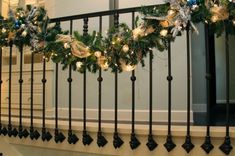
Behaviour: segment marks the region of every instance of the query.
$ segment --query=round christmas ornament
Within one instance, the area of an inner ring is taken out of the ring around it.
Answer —
[[[204,0],[187,0],[187,5],[191,6],[191,7],[195,5],[203,4],[204,2]]]
[[[135,70],[136,66],[137,65],[131,65],[130,63],[126,63],[126,61],[121,59],[120,62],[122,70],[125,71],[129,72],[130,71]]]
[[[19,29],[21,25],[21,21],[20,20],[16,20],[15,23],[15,28],[18,29]]]
[[[168,30],[164,29],[160,31],[160,35],[163,37],[164,37],[168,34]]]
[[[123,44],[122,50],[125,54],[126,53],[129,51],[129,47],[126,43],[124,46]]]

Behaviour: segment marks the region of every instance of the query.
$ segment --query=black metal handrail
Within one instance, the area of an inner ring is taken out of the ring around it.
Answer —
[[[54,18],[50,20],[51,23],[67,21],[74,20],[82,19],[87,18],[97,17],[101,16],[105,16],[117,14],[123,14],[128,13],[135,12],[139,11],[142,7],[131,7],[133,8],[128,8],[112,10],[103,11],[91,13],[87,13],[78,15],[67,16],[63,17]],[[153,7],[157,5],[147,5],[149,6],[144,6],[147,7]]]

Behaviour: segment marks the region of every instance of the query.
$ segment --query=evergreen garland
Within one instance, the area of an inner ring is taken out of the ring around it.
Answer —
[[[224,32],[234,36],[235,32],[235,4],[234,0],[223,0],[219,1],[215,0],[186,0],[166,0],[166,4],[157,5],[151,8],[144,7],[139,11],[142,15],[143,22],[140,23],[136,22],[136,28],[132,30],[125,24],[120,24],[118,28],[113,28],[109,29],[105,37],[96,32],[84,36],[75,31],[72,37],[68,32],[62,30],[59,23],[51,24],[45,9],[41,7],[37,8],[28,6],[26,10],[19,8],[14,12],[10,11],[8,19],[5,20],[0,16],[0,47],[8,46],[10,42],[20,48],[24,46],[31,46],[32,52],[43,53],[46,58],[51,58],[53,62],[62,64],[64,69],[71,65],[73,69],[82,73],[87,69],[91,72],[95,72],[100,69],[107,70],[110,68],[112,72],[118,71],[118,72],[134,70],[137,64],[140,63],[144,66],[144,59],[152,48],[156,48],[160,51],[166,50],[168,41],[172,41],[186,29],[189,28],[194,31],[199,32],[194,24],[202,22],[208,24],[211,32],[219,36]]]

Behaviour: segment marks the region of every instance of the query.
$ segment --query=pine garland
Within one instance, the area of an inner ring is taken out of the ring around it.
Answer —
[[[147,7],[143,7],[140,11],[143,20],[140,24],[136,19],[136,28],[132,30],[125,23],[120,24],[118,28],[113,28],[109,29],[105,37],[96,32],[84,36],[75,31],[73,36],[67,34],[69,33],[62,30],[59,23],[51,24],[45,9],[40,7],[38,8],[28,6],[26,10],[19,8],[14,12],[9,12],[9,17],[5,20],[0,16],[0,47],[7,46],[12,43],[18,47],[27,46],[31,46],[32,52],[43,53],[46,58],[51,58],[53,62],[62,64],[64,69],[71,65],[73,69],[83,73],[86,69],[94,73],[100,69],[106,70],[111,69],[112,72],[118,71],[118,72],[135,70],[136,65],[140,63],[144,66],[144,59],[152,48],[156,48],[160,51],[167,50],[167,43],[173,40],[178,36],[189,26],[192,31],[199,32],[194,24],[202,22],[208,24],[211,32],[219,36],[225,31],[230,35],[235,35],[235,4],[234,0],[211,1],[195,0],[166,0],[166,4],[157,5],[151,8]]]

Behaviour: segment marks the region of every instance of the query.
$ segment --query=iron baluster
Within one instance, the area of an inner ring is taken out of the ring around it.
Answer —
[[[153,53],[151,49],[149,52],[149,70],[150,68],[149,75],[149,131],[148,140],[147,144],[146,144],[150,151],[152,151],[159,145],[156,142],[153,137],[152,130],[153,121],[152,117],[153,109],[153,95],[152,97],[153,93],[153,80],[152,82],[153,78],[153,73],[152,75],[153,71],[152,67],[153,63],[152,65],[153,57]]]
[[[108,142],[104,136],[102,135],[101,124],[101,112],[102,106],[101,108],[102,100],[102,80],[103,82],[101,67],[99,70],[99,77],[97,78],[98,84],[98,126],[97,141],[97,145],[100,147],[104,147]],[[102,16],[100,16],[99,21],[99,32],[102,33]]]
[[[141,143],[140,142],[137,138],[135,132],[135,80],[136,82],[135,70],[132,71],[131,79],[130,77],[132,84],[132,123],[131,134],[130,143],[129,141],[131,149],[133,150],[137,148]],[[132,26],[134,29],[134,16],[135,16],[133,12],[132,14]]]
[[[10,46],[9,59],[9,77],[8,84],[9,82],[8,86],[9,84],[8,89],[9,87],[8,92],[8,127],[7,132],[8,130],[8,135],[9,137],[14,136],[15,138],[18,134],[18,130],[17,132],[16,128],[14,128],[13,129],[11,120],[12,114],[11,110],[12,112],[11,106],[12,104],[11,99],[12,101],[12,97],[11,94],[12,96],[11,90],[12,92],[12,85],[11,87],[12,81],[12,55],[13,41],[10,41],[9,46]]]
[[[69,66],[69,76],[67,80],[69,84],[69,123],[68,136],[67,140],[69,144],[76,144],[79,139],[78,138],[76,135],[76,134],[73,133],[72,128],[72,80],[73,82],[72,75],[72,68],[70,64]],[[70,20],[70,35],[72,35],[73,29],[73,20]]]
[[[219,147],[221,151],[223,151],[226,155],[230,154],[230,153],[233,148],[231,144],[230,134],[229,130],[230,126],[230,117],[229,113],[230,101],[230,65],[229,54],[230,56],[229,47],[229,35],[227,31],[226,30],[225,36],[225,40],[226,62],[226,134],[225,139],[222,145]]]
[[[116,148],[120,148],[124,142],[120,137],[118,131],[118,71],[115,71],[114,76],[115,80],[114,85],[114,99],[115,97],[114,106],[114,129],[113,142],[113,146]],[[119,15],[120,14],[116,13],[114,15],[114,25],[116,29],[119,27]]]
[[[205,140],[201,147],[208,155],[210,152],[214,147],[211,142],[210,131],[210,108],[211,102],[210,98],[211,92],[210,94],[211,79],[212,77],[210,69],[210,61],[209,56],[210,58],[209,51],[209,29],[207,24],[205,24],[205,34],[206,54],[206,82],[207,98],[207,118],[206,116],[207,123],[207,127]]]
[[[20,70],[19,85],[19,130],[18,134],[19,138],[23,138],[23,137],[27,138],[29,134],[30,133],[26,130],[28,129],[23,129],[22,122],[22,91],[23,79],[22,75],[23,71],[23,48],[22,44],[19,48],[20,56]]]
[[[164,145],[168,152],[172,151],[176,146],[177,145],[173,142],[172,138],[171,129],[172,122],[171,121],[172,105],[172,81],[173,79],[171,69],[172,68],[171,61],[171,42],[172,41],[168,40],[168,74],[167,78],[168,84],[168,132],[166,140],[166,143]]]
[[[99,77],[97,79],[99,83],[98,94],[98,126],[97,141],[97,145],[100,147],[104,147],[108,142],[104,136],[102,135],[101,124],[101,108],[102,110],[101,104],[102,100],[101,102],[102,88],[102,83],[103,79],[102,76],[102,72],[100,68],[99,71]]]
[[[57,143],[61,142],[62,143],[65,139],[65,137],[63,133],[59,131],[58,126],[58,63],[56,63],[55,74],[55,124],[54,137],[54,141]]]
[[[34,129],[34,121],[33,123],[34,115],[34,106],[33,108],[34,102],[34,53],[32,53],[31,56],[31,82],[30,82],[31,84],[30,95],[31,93],[30,98],[30,134],[29,134],[31,139],[33,140],[33,139],[37,140],[40,136],[39,132],[38,131]]]
[[[2,133],[2,82],[3,84],[2,77],[2,47],[0,47],[0,136]]]
[[[72,129],[72,68],[70,64],[69,67],[69,76],[68,80],[69,86],[69,125],[68,134],[68,138],[67,140],[69,144],[77,144],[75,143],[79,140],[77,136],[75,135],[77,134],[73,134]]]
[[[45,55],[43,57],[43,77],[41,81],[42,81],[43,89],[42,94],[43,92],[42,99],[42,135],[41,137],[43,141],[50,141],[52,138],[52,136],[49,131],[47,131],[45,122],[46,118],[45,120],[46,113],[45,115],[46,107],[46,82],[47,82],[46,75],[46,59],[47,59]]]
[[[86,116],[86,91],[87,93],[86,88],[87,90],[86,86],[87,82],[86,81],[87,79],[86,77],[87,73],[86,75],[86,70],[85,68],[83,75],[83,137],[82,141],[84,145],[90,145],[93,140],[93,139],[88,133],[86,130],[86,119],[87,121]],[[83,30],[83,34],[84,36],[88,35],[88,23],[89,19],[88,18],[84,18],[83,21],[84,21]],[[86,66],[86,64],[83,65]]]
[[[187,50],[187,132],[185,142],[182,146],[186,151],[188,154],[194,147],[194,145],[192,143],[190,133],[190,110],[191,96],[191,92],[190,87],[191,89],[191,85],[190,82],[191,84],[190,78],[191,80],[190,74],[191,70],[190,72],[190,61],[191,63],[190,59],[191,55],[190,57],[190,44],[189,31],[190,33],[189,27],[190,27],[188,22],[188,24],[186,28],[186,34]]]

